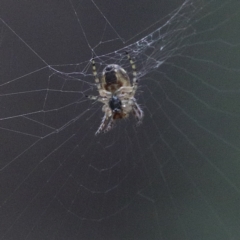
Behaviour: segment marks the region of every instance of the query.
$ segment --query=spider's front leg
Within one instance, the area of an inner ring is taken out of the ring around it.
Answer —
[[[144,116],[144,114],[142,110],[139,105],[138,105],[136,101],[134,101],[132,107],[133,113],[135,117],[137,120],[137,125],[139,126],[142,122],[142,120]]]
[[[105,105],[104,105],[102,109],[104,113],[105,113],[101,123],[98,129],[95,134],[96,135],[97,135],[102,132],[106,125],[108,121],[109,117],[111,117],[112,114],[110,109]]]
[[[104,129],[104,133],[108,132],[109,131],[113,128],[114,122],[115,121],[112,117],[108,124],[105,130]]]
[[[102,120],[101,124],[95,134],[96,135],[97,135],[102,132],[103,128],[105,127],[108,120],[108,117],[106,113],[105,114]]]

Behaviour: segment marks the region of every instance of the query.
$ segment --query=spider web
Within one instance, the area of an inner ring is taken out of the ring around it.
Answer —
[[[103,2],[79,0],[59,1],[1,1],[1,32],[0,133],[0,160],[1,178],[0,211],[0,239],[169,239],[239,239],[240,214],[239,209],[240,192],[239,163],[239,118],[240,114],[239,101],[239,2],[234,0],[133,1],[129,2]],[[118,64],[128,71],[131,78],[131,67],[125,53],[127,50],[135,62],[138,70],[139,86],[136,97],[145,114],[143,124],[137,128],[134,118],[118,121],[114,129],[106,134],[94,135],[102,119],[101,103],[91,101],[85,98],[85,94],[98,95],[92,73],[90,59],[94,56],[99,74],[107,64]]]

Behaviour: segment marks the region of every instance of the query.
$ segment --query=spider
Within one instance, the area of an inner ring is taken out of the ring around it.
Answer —
[[[104,116],[100,125],[98,129],[95,134],[96,135],[102,132],[107,132],[113,128],[116,119],[123,119],[128,117],[131,112],[134,115],[138,122],[138,126],[142,122],[143,112],[137,103],[135,97],[134,98],[138,85],[137,73],[135,64],[128,53],[126,53],[127,56],[133,71],[133,75],[132,86],[130,80],[130,79],[126,71],[120,66],[115,64],[111,64],[106,66],[103,71],[100,79],[98,78],[96,68],[95,61],[96,60],[92,59],[92,68],[93,74],[95,78],[95,82],[100,96],[87,95],[87,97],[92,100],[98,101],[104,104],[101,110],[104,112]]]

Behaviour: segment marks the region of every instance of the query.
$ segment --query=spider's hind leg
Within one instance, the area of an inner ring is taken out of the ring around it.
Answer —
[[[91,60],[92,64],[92,70],[95,80],[96,85],[98,89],[99,92],[101,90],[101,86],[100,81],[97,75],[97,73],[95,61],[94,59]]]
[[[138,83],[137,72],[136,65],[132,58],[131,57],[128,52],[126,52],[127,56],[128,59],[132,68],[133,78],[133,83],[132,94],[134,97],[136,90],[137,92]]]

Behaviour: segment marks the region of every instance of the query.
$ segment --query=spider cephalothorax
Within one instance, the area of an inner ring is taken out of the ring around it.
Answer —
[[[128,117],[130,112],[137,118],[138,124],[141,123],[143,116],[143,112],[137,103],[134,97],[136,92],[138,83],[137,77],[136,66],[131,58],[128,53],[127,55],[133,70],[133,75],[132,86],[130,80],[130,79],[126,71],[120,66],[115,64],[111,64],[105,67],[102,73],[100,80],[98,79],[94,58],[92,61],[92,65],[93,73],[98,90],[100,96],[87,96],[88,98],[104,103],[102,110],[105,114],[101,123],[96,133],[97,134],[103,131],[106,132],[110,130],[113,126],[115,119],[122,119]]]
[[[122,103],[121,101],[117,96],[113,95],[111,99],[109,101],[109,106],[113,113],[117,112],[121,112],[122,110]]]

